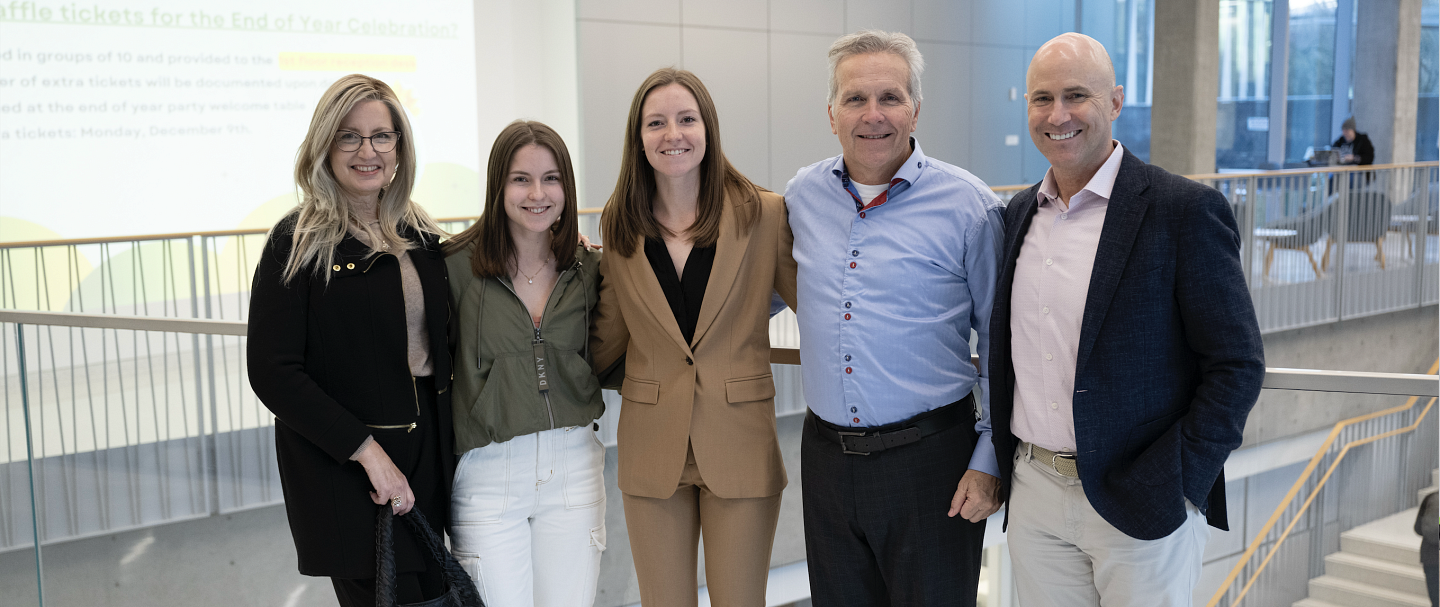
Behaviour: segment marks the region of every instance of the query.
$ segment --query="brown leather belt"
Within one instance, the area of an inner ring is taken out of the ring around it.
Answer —
[[[844,454],[867,455],[915,443],[926,437],[951,428],[967,420],[973,421],[973,395],[968,395],[961,400],[921,414],[904,421],[877,427],[848,427],[832,424],[814,415],[813,411],[807,412],[807,416],[814,420],[819,435],[830,442],[840,445]]]

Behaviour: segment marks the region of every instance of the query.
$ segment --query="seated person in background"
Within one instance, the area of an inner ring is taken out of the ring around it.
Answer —
[[[1342,124],[1342,136],[1335,141],[1332,145],[1338,152],[1340,156],[1340,164],[1349,165],[1373,165],[1375,152],[1373,145],[1366,134],[1357,132],[1354,117],[1349,117]]]

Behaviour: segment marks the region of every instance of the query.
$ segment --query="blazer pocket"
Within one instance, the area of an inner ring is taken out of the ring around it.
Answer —
[[[639,379],[626,375],[620,391],[623,398],[634,402],[652,405],[658,403],[659,382]]]
[[[1142,267],[1128,267],[1122,273],[1121,280],[1149,279],[1159,272],[1166,266],[1166,261],[1151,267],[1146,268]]]
[[[731,379],[726,381],[726,395],[728,403],[740,403],[767,400],[775,398],[775,389],[772,374],[767,373],[762,375],[744,378]]]

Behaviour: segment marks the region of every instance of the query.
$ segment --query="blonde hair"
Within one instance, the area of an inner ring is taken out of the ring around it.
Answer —
[[[298,151],[294,175],[300,199],[292,237],[292,248],[281,280],[286,285],[306,268],[329,279],[330,274],[321,271],[333,263],[336,248],[345,237],[350,220],[357,217],[348,200],[342,193],[329,162],[334,137],[345,117],[360,103],[373,100],[385,104],[390,113],[395,130],[401,134],[396,149],[396,171],[388,186],[381,191],[378,207],[379,235],[384,241],[397,244],[396,253],[414,248],[416,244],[400,235],[402,226],[417,235],[428,234],[441,237],[444,233],[422,208],[409,199],[416,176],[416,167],[413,134],[409,121],[394,91],[382,81],[361,74],[352,74],[340,78],[325,91],[313,114],[307,134]]]
[[[688,90],[695,98],[705,131],[706,153],[700,164],[700,188],[696,220],[687,233],[695,247],[712,247],[718,240],[726,190],[739,197],[735,220],[742,233],[747,232],[760,217],[756,206],[743,204],[759,197],[760,188],[734,168],[722,152],[716,107],[707,89],[694,73],[672,67],[657,70],[644,81],[633,97],[627,120],[619,177],[615,188],[602,213],[601,226],[606,248],[627,259],[634,253],[641,238],[661,238],[664,230],[652,214],[652,203],[657,187],[653,168],[646,157],[640,132],[643,104],[649,93],[663,86],[677,84]]]

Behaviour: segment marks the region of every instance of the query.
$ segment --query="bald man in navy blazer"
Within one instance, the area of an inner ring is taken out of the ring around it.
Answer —
[[[1230,452],[1240,445],[1244,423],[1258,396],[1265,373],[1261,340],[1239,255],[1240,234],[1228,202],[1219,192],[1141,161],[1111,138],[1111,122],[1118,117],[1125,100],[1104,47],[1082,34],[1065,34],[1040,47],[1026,75],[1030,137],[1052,165],[1043,181],[1015,196],[1005,211],[1006,238],[992,315],[990,364],[994,442],[1008,496],[1008,535],[1020,603],[1029,607],[1190,605],[1210,527],[1227,529],[1223,466]]]

